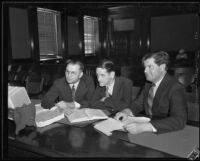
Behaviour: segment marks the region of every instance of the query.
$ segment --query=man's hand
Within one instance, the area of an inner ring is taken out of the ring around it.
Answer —
[[[127,109],[122,110],[124,111],[119,112],[115,115],[114,119],[124,121],[129,117],[127,116],[133,116],[131,110]]]
[[[107,98],[109,97],[104,97],[99,100],[102,102],[104,102],[106,98]]]
[[[153,131],[152,127],[150,123],[129,123],[131,124],[124,125],[124,127],[128,132],[132,134],[136,134],[144,132],[153,132]]]
[[[75,108],[75,106],[74,102],[68,102],[62,101],[62,103],[57,103],[56,106],[60,109],[62,110],[60,111],[64,110],[64,112],[68,115],[69,115],[74,112]]]
[[[67,102],[63,101],[58,103],[57,102],[56,106],[65,110],[65,109],[70,108],[72,109],[76,107],[75,106],[74,102]]]

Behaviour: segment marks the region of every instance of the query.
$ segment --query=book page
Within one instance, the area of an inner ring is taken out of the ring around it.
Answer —
[[[22,107],[25,103],[27,105],[31,103],[30,99],[25,88],[23,87],[9,87],[10,92],[9,90],[8,95],[8,108],[10,108],[14,109],[18,107]]]
[[[86,110],[85,108],[85,113],[86,113],[89,119],[89,120],[100,119],[105,119],[109,117],[101,110],[99,109],[93,109],[87,108]]]
[[[85,114],[85,109],[75,109],[75,110],[72,114],[68,115],[65,114],[65,115],[71,123],[80,122],[84,121],[88,121],[89,119],[86,113]]]
[[[41,109],[40,107],[36,107],[36,115],[35,120],[37,127],[43,127],[47,125],[51,124],[62,119],[63,117],[64,119],[64,112],[59,109],[58,107],[54,106],[53,108],[49,109]]]
[[[100,131],[109,136],[112,135],[112,131],[116,130],[120,130],[124,131],[123,125],[124,125],[121,121],[117,120],[114,119],[109,117],[108,119],[97,123],[97,124],[94,125],[94,128]]]

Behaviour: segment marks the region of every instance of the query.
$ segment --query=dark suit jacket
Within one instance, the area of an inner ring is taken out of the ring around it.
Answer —
[[[58,101],[63,101],[61,100],[68,102],[72,102],[72,94],[71,89],[68,83],[67,82],[65,77],[62,77],[62,78],[55,80],[52,87],[50,89],[46,94],[42,100],[41,103],[42,107],[46,108],[50,108],[54,106],[56,102],[55,102],[58,98]],[[93,93],[95,89],[94,82],[92,78],[88,76],[84,75],[83,76],[82,78],[81,78],[76,91],[75,96],[75,101],[82,105],[80,106],[83,107],[88,107],[88,101],[92,99]]]
[[[153,116],[152,117],[151,124],[156,128],[158,133],[162,133],[176,130],[181,129],[185,126],[187,119],[187,101],[184,87],[173,77],[167,74],[166,74],[162,81],[161,82],[156,92],[153,102],[152,108],[152,112]],[[147,102],[147,101],[149,90],[151,86],[151,84],[150,83],[146,83],[143,89],[137,99],[133,102],[132,101],[131,109],[134,115],[138,115],[138,114],[143,111],[146,115],[147,113],[146,111],[148,107]]]
[[[132,81],[126,78],[122,77],[115,77],[115,84],[114,84],[112,96],[109,97],[104,100],[106,101],[102,102],[99,100],[104,97],[105,97],[105,95],[106,87],[102,87],[98,86],[97,87],[92,98],[92,100],[90,103],[90,107],[92,108],[96,108],[110,110],[110,112],[114,112],[119,111],[130,106],[132,95]]]

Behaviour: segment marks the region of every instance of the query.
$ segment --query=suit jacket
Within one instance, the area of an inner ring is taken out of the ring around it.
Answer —
[[[181,129],[184,127],[187,121],[187,101],[184,87],[173,77],[167,74],[166,74],[159,86],[154,97],[152,108],[152,115],[151,124],[156,128],[158,133],[162,133]],[[147,102],[149,90],[151,86],[151,84],[150,83],[146,83],[143,89],[137,99],[133,102],[132,101],[131,109],[134,115],[138,115],[139,113],[143,111],[146,116],[148,106]]]
[[[115,82],[114,84],[112,96],[109,97],[104,100],[104,102],[101,102],[100,99],[104,97],[105,97],[105,95],[106,87],[102,87],[98,86],[97,87],[92,98],[92,101],[90,101],[90,108],[96,108],[109,110],[111,112],[116,112],[129,107],[131,102],[132,94],[132,81],[126,78],[122,77],[115,77]]]
[[[67,82],[65,77],[62,77],[62,78],[55,80],[52,86],[49,91],[48,91],[44,97],[41,102],[42,107],[46,108],[50,108],[54,106],[57,100],[60,101],[72,102],[72,94],[71,89],[68,83]],[[92,98],[94,90],[95,90],[94,82],[92,78],[88,76],[84,75],[83,76],[82,78],[81,78],[76,90],[75,97],[75,101],[81,105],[81,107],[88,107],[88,101]]]

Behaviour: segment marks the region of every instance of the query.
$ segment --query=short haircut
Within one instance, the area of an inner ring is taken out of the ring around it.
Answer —
[[[83,73],[84,69],[84,63],[83,65],[82,61],[74,59],[75,60],[72,59],[70,59],[66,61],[66,67],[69,65],[67,64],[78,65],[80,66],[80,69]]]
[[[169,63],[169,57],[168,53],[163,51],[161,51],[157,52],[147,53],[147,54],[143,56],[142,60],[142,64],[144,64],[144,61],[150,58],[154,58],[155,60],[155,62],[157,65],[166,64],[166,67]]]
[[[101,68],[106,69],[106,71],[110,73],[110,72],[114,71],[112,72],[115,72],[115,65],[113,61],[108,59],[104,59],[102,60],[101,60],[97,66],[97,68]]]

